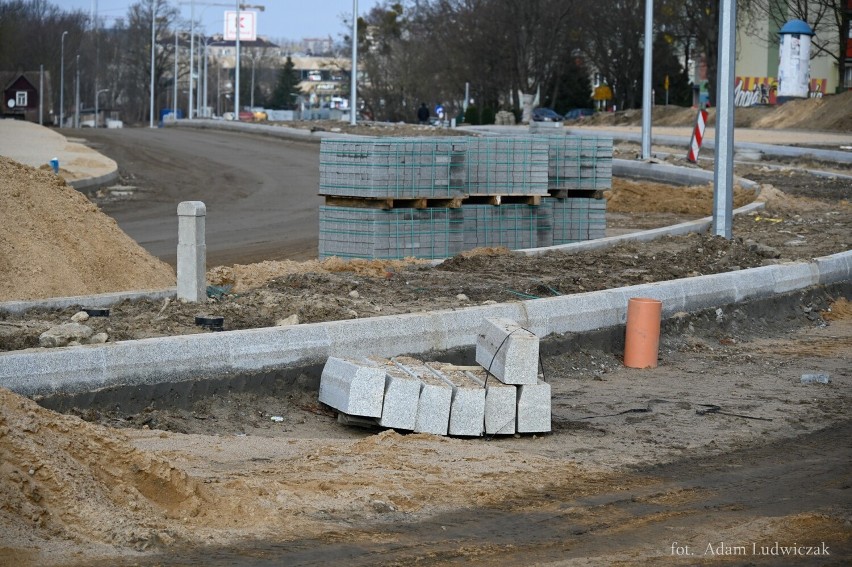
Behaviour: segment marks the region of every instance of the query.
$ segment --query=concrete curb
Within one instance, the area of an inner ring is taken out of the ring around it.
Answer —
[[[805,158],[809,157],[821,161],[827,161],[848,164],[852,164],[852,152],[803,147],[784,146],[751,142],[735,142],[734,146],[735,150],[754,150],[769,156],[775,156],[795,158]],[[633,142],[641,142],[641,134],[627,132],[604,130],[567,129],[568,133],[573,135],[594,136],[599,135],[610,136],[615,139]],[[655,135],[652,130],[652,140],[655,144],[679,146],[687,148],[690,141],[690,137],[667,135]],[[702,147],[708,149],[715,149],[715,140],[706,138],[702,143]]]
[[[219,120],[183,119],[181,120],[164,122],[164,127],[178,127],[227,131],[256,134],[276,138],[319,143],[324,138],[370,138],[369,136],[365,136],[325,131],[319,131],[313,132],[309,130],[280,126],[273,126],[265,124],[258,124]]]
[[[125,300],[135,301],[147,299],[156,300],[176,297],[176,287],[162,290],[117,292],[85,296],[74,296],[41,300],[0,302],[0,313],[18,314],[33,309],[59,310],[78,305],[82,307],[101,308],[109,307]]]
[[[714,181],[714,172],[696,168],[685,167],[659,163],[617,159],[613,159],[613,175],[621,177],[634,178],[658,181],[679,185],[703,185]],[[753,181],[739,177],[735,177],[735,182],[748,189],[759,190],[759,184]]]
[[[68,181],[67,182],[70,186],[77,190],[81,190],[114,182],[119,176],[117,168],[116,170],[100,176]]]
[[[540,248],[519,249],[514,251],[530,256],[543,254],[555,250],[570,253],[597,250],[615,246],[624,242],[647,242],[667,236],[678,236],[693,233],[704,233],[712,227],[712,216],[673,225],[631,233],[586,241]],[[732,211],[734,215],[745,214],[765,208],[765,202],[754,202]]]
[[[329,356],[393,356],[474,346],[483,318],[511,318],[540,337],[569,332],[581,332],[624,324],[628,299],[637,296],[661,299],[665,316],[780,294],[816,285],[847,281],[852,277],[852,250],[804,263],[781,264],[733,272],[558,297],[469,308],[282,327],[157,338],[98,345],[0,353],[0,385],[24,395],[85,392],[111,386],[153,384],[222,377],[254,371],[269,371],[324,363]]]

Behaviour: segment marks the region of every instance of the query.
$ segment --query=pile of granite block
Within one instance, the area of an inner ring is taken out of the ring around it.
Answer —
[[[440,435],[476,437],[486,435],[511,435],[517,433],[542,433],[551,431],[551,386],[539,376],[539,338],[510,319],[484,319],[475,348],[477,366],[460,366],[439,362],[426,362],[403,356],[387,359],[373,356],[352,358],[330,357],[323,370],[319,390],[319,401],[333,408],[346,418],[357,418],[380,427]]]

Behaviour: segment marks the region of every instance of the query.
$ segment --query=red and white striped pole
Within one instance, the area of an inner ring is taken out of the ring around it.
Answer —
[[[688,153],[687,160],[693,163],[697,163],[698,155],[704,136],[705,128],[708,114],[706,110],[699,110]]]

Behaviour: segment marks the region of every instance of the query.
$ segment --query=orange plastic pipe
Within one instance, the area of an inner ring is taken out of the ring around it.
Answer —
[[[662,301],[648,298],[630,298],[628,304],[626,329],[624,362],[625,366],[633,368],[653,368],[657,367],[662,306]]]

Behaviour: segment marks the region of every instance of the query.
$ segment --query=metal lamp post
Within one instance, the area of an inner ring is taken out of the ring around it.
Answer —
[[[60,118],[59,125],[62,129],[64,122],[64,41],[65,37],[68,33],[68,31],[63,31],[61,38],[61,55],[60,78]]]
[[[358,1],[353,0],[352,44],[351,78],[350,109],[350,125],[355,126],[357,120],[356,116],[357,88],[357,23]]]
[[[240,11],[247,9],[257,9],[264,12],[265,7],[261,5],[249,5],[241,3],[237,0],[236,5],[235,33],[236,37],[235,50],[236,50],[235,69],[234,101],[235,115],[235,120],[239,121],[240,95],[239,93],[240,89]]]
[[[149,127],[154,128],[155,96],[154,90],[155,88],[155,49],[156,37],[155,33],[156,9],[156,4],[152,2],[151,9],[152,13],[151,22],[151,65],[150,88],[150,108]]]
[[[80,69],[79,65],[80,59],[79,53],[76,57],[76,69],[75,92],[75,109],[74,128],[76,129],[80,128]]]

